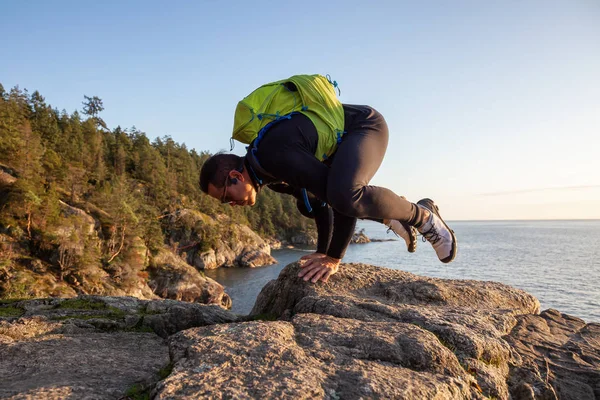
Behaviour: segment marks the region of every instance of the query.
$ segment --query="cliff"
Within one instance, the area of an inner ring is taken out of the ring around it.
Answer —
[[[72,297],[78,295],[132,296],[142,299],[164,298],[230,306],[231,301],[219,283],[203,275],[202,270],[222,267],[254,267],[273,264],[275,260],[271,257],[269,244],[247,226],[235,223],[223,215],[212,217],[197,211],[182,209],[161,219],[162,228],[168,233],[167,244],[155,245],[152,252],[148,246],[148,240],[124,229],[120,230],[109,221],[108,213],[91,203],[82,202],[70,204],[59,200],[60,207],[53,224],[27,238],[24,231],[17,235],[15,227],[3,228],[0,223],[0,298]]]
[[[297,278],[298,266],[294,263],[284,268],[278,279],[266,284],[256,301],[251,316],[237,316],[219,307],[166,300],[142,300],[118,297],[87,297],[76,299],[27,300],[0,305],[0,397],[9,399],[32,398],[79,398],[116,399],[147,395],[155,399],[212,398],[309,398],[342,399],[374,398],[439,399],[592,399],[600,397],[600,326],[550,309],[540,313],[538,299],[520,290],[494,282],[435,279],[362,264],[344,264],[328,284],[309,285]]]

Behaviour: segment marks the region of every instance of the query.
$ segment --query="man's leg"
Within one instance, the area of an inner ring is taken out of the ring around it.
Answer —
[[[388,143],[388,130],[386,122],[377,111],[373,110],[366,118],[360,121],[356,121],[350,126],[338,148],[330,168],[328,177],[327,198],[331,205],[341,213],[359,218],[380,219],[393,219],[419,226],[422,222],[422,213],[420,208],[387,188],[369,185],[370,181],[382,163]]]
[[[431,202],[426,204],[418,205],[410,202],[386,188],[368,185],[381,164],[387,147],[388,139],[388,128],[384,119],[377,111],[373,110],[370,114],[359,121],[353,121],[335,155],[329,171],[327,193],[328,200],[334,209],[343,214],[359,218],[381,220],[395,232],[406,240],[409,251],[414,250],[416,243],[414,231],[411,227],[416,227],[434,247],[439,259],[443,262],[451,262],[456,254],[456,239],[453,233],[442,220],[436,206]]]

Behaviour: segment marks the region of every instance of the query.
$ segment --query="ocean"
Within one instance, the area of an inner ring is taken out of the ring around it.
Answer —
[[[467,279],[501,282],[524,290],[538,298],[543,310],[549,308],[581,318],[588,322],[600,322],[600,220],[553,220],[549,221],[461,221],[449,222],[450,227],[455,231],[459,247],[456,259],[451,264],[441,264],[429,243],[419,241],[416,253],[408,253],[403,240],[389,241],[350,245],[342,262],[358,262],[402,270],[424,276],[453,279]],[[270,279],[276,279],[282,268],[311,250],[282,249],[271,252],[279,264],[254,269],[224,268],[204,272],[210,277],[222,284],[233,301],[232,311],[239,314],[249,313],[260,290]],[[363,229],[370,239],[391,239],[396,237],[391,233],[386,233],[386,226],[370,221],[358,221],[357,230]]]

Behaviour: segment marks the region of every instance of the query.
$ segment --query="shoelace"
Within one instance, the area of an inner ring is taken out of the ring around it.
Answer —
[[[403,237],[395,231],[393,229],[391,226],[388,226],[386,233],[387,234],[391,231],[395,236],[400,238],[405,239],[404,237]],[[409,232],[407,232],[410,238],[411,234],[410,232]]]
[[[389,228],[387,229],[386,233],[387,235],[390,231],[394,233],[395,236],[400,237],[400,235],[394,231],[391,227],[387,227]]]
[[[422,241],[424,242],[428,240],[432,245],[437,243],[438,241],[442,240],[442,236],[438,233],[437,229],[433,226],[426,232],[422,233]]]

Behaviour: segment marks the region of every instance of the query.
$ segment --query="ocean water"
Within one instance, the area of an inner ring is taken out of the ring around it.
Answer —
[[[588,322],[600,322],[600,220],[567,221],[490,221],[472,222],[460,221],[448,223],[457,235],[459,247],[456,259],[450,265],[439,262],[430,244],[419,241],[416,253],[408,253],[402,240],[350,245],[342,262],[361,262],[405,271],[425,276],[454,279],[469,279],[500,282],[525,290],[539,299],[543,310],[550,308],[581,318]],[[270,280],[276,278],[283,267],[297,259],[311,250],[285,249],[271,252],[279,264],[255,269],[216,269],[205,274],[221,283],[233,300],[233,313],[246,314],[250,311],[261,288]],[[390,239],[396,237],[391,233],[387,234],[385,226],[369,221],[358,221],[357,230],[362,228],[371,239]]]

